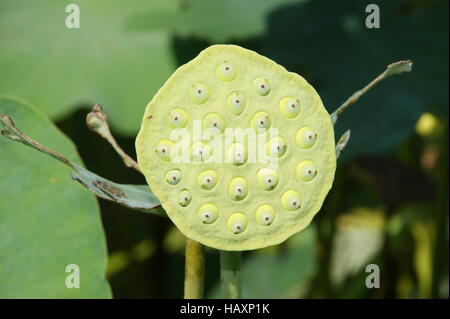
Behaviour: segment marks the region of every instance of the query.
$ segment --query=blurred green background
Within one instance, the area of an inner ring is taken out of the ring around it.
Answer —
[[[414,60],[413,72],[389,79],[377,86],[340,117],[336,128],[338,137],[348,128],[353,132],[350,142],[339,160],[335,182],[322,210],[307,229],[279,246],[244,253],[243,298],[448,298],[448,184],[448,1],[420,0],[365,1],[275,0],[227,0],[112,1],[0,0],[0,92],[26,98],[51,118],[61,130],[73,140],[87,168],[118,183],[145,184],[144,178],[132,170],[125,168],[110,146],[85,127],[85,116],[94,103],[102,104],[111,121],[113,133],[126,152],[135,157],[134,142],[146,104],[175,69],[196,56],[203,48],[216,43],[232,43],[257,51],[307,79],[316,88],[330,113],[355,91],[361,88],[393,62],[406,59]],[[101,213],[109,253],[107,275],[115,298],[182,298],[184,267],[184,238],[168,219],[133,211],[100,199]],[[207,249],[206,274],[206,296],[218,296],[219,256],[217,250]],[[80,6],[81,29],[65,29],[65,8],[70,2]],[[369,29],[365,27],[366,7],[370,3],[379,4],[381,14],[381,29]],[[381,273],[381,289],[367,289],[365,266],[371,263],[379,265]]]

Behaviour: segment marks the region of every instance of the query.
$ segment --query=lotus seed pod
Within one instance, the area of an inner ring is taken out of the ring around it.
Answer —
[[[136,142],[136,150],[139,166],[152,190],[159,199],[168,216],[183,234],[207,246],[223,250],[250,250],[278,244],[308,226],[320,208],[332,185],[336,166],[336,157],[333,125],[330,118],[314,88],[299,75],[289,72],[274,62],[252,51],[233,45],[214,45],[201,52],[196,58],[179,68],[166,82],[147,106]],[[186,147],[179,147],[180,137],[175,138],[173,133],[181,131],[188,135]],[[196,128],[203,130],[217,128],[217,134],[210,134],[208,139],[196,133]],[[247,133],[242,140],[228,134],[238,129]],[[185,149],[188,156],[172,158],[171,154]],[[202,152],[210,147],[211,152],[207,160]],[[168,181],[174,177],[179,181],[174,184]],[[262,129],[262,133],[257,135],[257,129]]]

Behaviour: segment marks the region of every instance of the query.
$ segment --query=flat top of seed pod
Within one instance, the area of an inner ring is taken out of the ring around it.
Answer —
[[[194,59],[181,67],[172,75],[147,106],[136,144],[138,162],[153,192],[157,195],[170,218],[185,235],[205,245],[223,250],[251,250],[277,244],[306,227],[320,208],[333,182],[336,165],[334,131],[330,118],[314,88],[297,74],[289,72],[274,62],[252,51],[233,45],[214,45],[204,50]]]

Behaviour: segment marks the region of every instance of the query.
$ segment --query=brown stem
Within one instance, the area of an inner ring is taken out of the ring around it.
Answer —
[[[331,119],[332,117],[333,125],[337,120],[338,116],[342,113],[351,105],[358,101],[360,97],[366,93],[377,84],[388,77],[393,75],[398,74],[405,72],[410,72],[412,69],[412,64],[413,64],[412,60],[407,60],[403,61],[399,61],[388,65],[385,71],[379,75],[362,89],[356,92],[351,96],[339,107],[331,114]]]
[[[109,142],[117,153],[120,156],[127,167],[131,167],[141,173],[140,169],[136,161],[123,151],[123,149],[119,146],[117,142],[111,133],[110,130],[106,114],[102,109],[102,106],[99,104],[95,104],[92,111],[88,114],[86,120],[88,128],[98,134]]]

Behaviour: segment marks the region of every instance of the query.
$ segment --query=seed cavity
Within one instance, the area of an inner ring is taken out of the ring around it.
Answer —
[[[248,218],[243,213],[237,212],[238,213],[234,213],[228,218],[227,222],[227,226],[230,232],[237,234],[244,232],[247,228],[248,222]]]
[[[280,136],[278,136],[271,139],[271,140],[266,143],[266,154],[273,157],[279,157],[283,156],[286,152],[287,148],[287,143],[285,138]]]
[[[317,174],[317,170],[315,165],[313,161],[309,160],[303,160],[297,165],[296,170],[296,174],[299,179],[306,182],[311,180],[315,178]]]
[[[235,115],[240,115],[243,111],[245,107],[246,103],[246,98],[243,92],[242,92],[237,91],[230,94],[227,99],[227,104],[231,112]]]
[[[214,204],[210,203],[206,203],[206,204],[201,205],[198,210],[198,214],[202,223],[206,224],[210,224],[214,223],[217,219],[219,215],[219,211],[218,207]]]
[[[262,96],[265,96],[269,94],[271,90],[271,86],[269,81],[267,78],[261,77],[257,77],[253,82],[253,86],[256,93]]]
[[[217,131],[217,135],[223,133],[226,126],[226,122],[225,121],[219,114],[215,113],[211,113],[206,115],[203,119],[202,124],[204,129],[211,129],[211,132]]]
[[[261,225],[264,226],[269,226],[273,221],[275,217],[275,210],[272,206],[267,204],[262,204],[264,205],[259,206],[256,211],[256,222]]]
[[[241,143],[232,143],[234,144],[230,145],[227,151],[226,157],[226,161],[227,163],[231,163],[238,166],[244,164],[247,160],[247,149],[245,145]]]
[[[204,104],[209,98],[210,96],[210,91],[207,85],[203,83],[197,83],[193,84],[189,93],[190,98],[192,102],[198,105]]]
[[[200,188],[207,190],[209,190],[215,187],[218,181],[218,175],[216,171],[212,170],[206,170],[198,175],[197,178],[197,183]]]
[[[275,170],[268,168],[262,168],[258,170],[257,174],[257,178],[259,186],[264,190],[270,191],[271,190],[275,189],[278,183],[279,179],[279,175]]]
[[[166,172],[165,177],[168,184],[174,185],[178,184],[181,179],[181,171],[178,169],[174,169]]]
[[[188,114],[183,109],[179,108],[176,108],[168,112],[166,119],[166,124],[171,128],[182,128],[186,126],[188,121]]]
[[[190,191],[186,189],[185,189],[181,191],[178,196],[178,201],[180,206],[185,207],[189,205],[192,199],[192,196]]]
[[[171,159],[171,154],[172,148],[174,144],[172,141],[164,139],[159,142],[158,143],[155,148],[154,150],[158,157],[162,160],[166,161],[170,161]]]
[[[246,179],[242,177],[234,177],[231,181],[228,187],[228,194],[231,199],[237,201],[239,201],[243,199],[248,195],[249,187],[248,183]]]
[[[317,138],[317,133],[307,126],[304,126],[297,131],[296,136],[296,141],[297,145],[301,148],[307,149],[312,147],[315,143]]]
[[[301,207],[301,203],[300,196],[297,191],[292,190],[288,190],[283,193],[283,194],[281,198],[281,204],[284,209],[288,211],[293,211],[297,210]]]
[[[300,110],[300,100],[292,97],[286,97],[281,100],[279,105],[280,111],[285,118],[291,119],[295,117],[299,114]]]
[[[264,132],[269,128],[271,124],[271,120],[267,112],[262,111],[258,111],[252,118],[251,121],[251,127],[258,133],[262,133]]]
[[[211,157],[212,153],[212,149],[208,144],[201,142],[196,142],[191,146],[191,150],[192,158],[193,162],[204,162],[208,160]]]
[[[235,67],[230,63],[227,61],[223,61],[223,62],[219,64],[216,68],[216,75],[218,79],[224,82],[228,82],[232,81],[236,78],[237,74]]]

